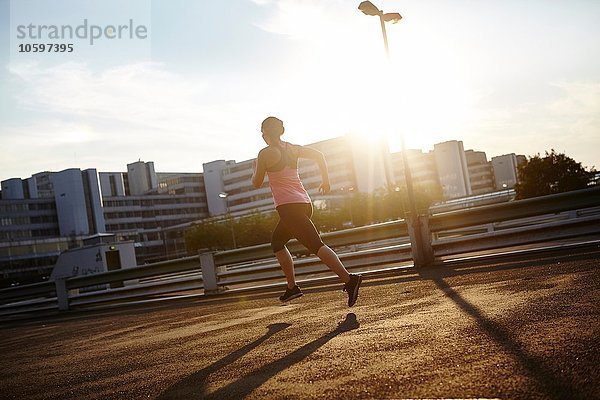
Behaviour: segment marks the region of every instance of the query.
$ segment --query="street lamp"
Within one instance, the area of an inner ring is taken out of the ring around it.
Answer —
[[[218,193],[218,197],[224,199],[226,203],[227,214],[229,215],[229,223],[232,235],[232,240],[234,249],[235,248],[237,248],[236,238],[235,235],[233,223],[233,219],[230,213],[229,207],[226,201],[226,197],[227,198],[229,194],[225,192]]]
[[[404,170],[404,174],[407,190],[409,210],[409,214],[407,219],[412,246],[414,247],[413,254],[413,259],[415,264],[428,264],[430,257],[424,249],[421,232],[420,221],[416,208],[412,178],[407,156],[403,133],[400,131],[401,147]],[[366,15],[379,17],[386,54],[389,62],[391,62],[386,30],[385,26],[385,22],[398,23],[403,17],[398,13],[385,13],[369,1],[364,1],[359,4],[358,9]]]
[[[378,16],[380,19],[380,21],[386,53],[389,61],[390,56],[388,44],[387,35],[385,27],[385,22],[398,23],[403,17],[398,13],[385,13],[377,8],[374,4],[369,1],[362,1],[359,6],[358,9],[366,15],[371,16]]]

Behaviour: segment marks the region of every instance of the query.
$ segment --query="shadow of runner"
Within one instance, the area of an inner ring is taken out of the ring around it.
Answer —
[[[354,313],[348,313],[344,321],[340,323],[336,329],[305,345],[286,356],[267,365],[219,389],[205,397],[207,399],[236,399],[243,398],[278,373],[301,361],[341,333],[357,329],[360,325]]]
[[[541,389],[547,394],[548,398],[565,399],[563,398],[575,399],[584,398],[575,387],[562,379],[545,366],[543,359],[527,352],[522,345],[512,338],[509,332],[499,324],[485,317],[477,307],[470,303],[454,290],[449,285],[443,278],[450,276],[455,275],[454,271],[446,269],[436,268],[429,268],[424,270],[417,270],[420,276],[424,279],[430,280],[467,314],[471,316],[483,331],[495,341],[507,350],[519,363],[523,368],[531,373],[531,377],[535,379],[540,385]]]
[[[292,325],[287,323],[278,323],[267,326],[268,331],[264,335],[205,368],[192,374],[168,388],[164,392],[159,395],[157,399],[191,399],[204,398],[207,378],[213,373],[234,362],[261,344],[275,334]]]

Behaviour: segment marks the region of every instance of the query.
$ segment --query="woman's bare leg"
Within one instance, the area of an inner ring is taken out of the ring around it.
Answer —
[[[337,255],[333,250],[326,245],[322,245],[317,252],[317,256],[335,273],[339,276],[343,283],[347,283],[350,279],[349,273],[347,271]]]
[[[277,259],[285,275],[287,282],[288,288],[292,289],[296,284],[294,271],[294,267],[292,257],[288,249],[284,247],[285,248],[275,253]]]

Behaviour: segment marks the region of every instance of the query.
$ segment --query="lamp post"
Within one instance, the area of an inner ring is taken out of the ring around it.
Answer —
[[[415,266],[420,265],[428,265],[432,260],[432,255],[430,251],[425,250],[423,240],[420,217],[417,212],[412,178],[404,141],[404,135],[400,131],[401,148],[404,170],[404,174],[407,190],[409,214],[406,218],[411,238],[411,245]],[[403,17],[398,13],[385,13],[369,1],[364,1],[359,4],[358,9],[366,15],[379,17],[387,59],[391,65],[391,61],[385,24],[387,22],[398,23]]]
[[[359,4],[358,9],[366,15],[371,16],[377,16],[380,18],[380,22],[383,36],[384,44],[388,61],[390,60],[390,55],[389,50],[386,30],[385,26],[385,22],[398,23],[403,17],[398,13],[385,13],[377,8],[374,4],[369,1],[364,1]]]
[[[229,207],[226,202],[227,213],[229,217],[229,224],[232,236],[233,247],[237,249],[237,246],[235,234],[233,224],[233,219],[231,216],[230,212]],[[219,198],[225,199],[225,202],[229,194],[225,192],[222,192],[218,194]]]

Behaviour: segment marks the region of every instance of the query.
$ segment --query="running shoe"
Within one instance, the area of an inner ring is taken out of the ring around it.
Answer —
[[[358,295],[359,288],[361,284],[362,280],[362,276],[354,274],[350,274],[350,279],[344,286],[343,292],[344,291],[348,293],[348,305],[349,307],[353,306],[356,302]]]
[[[291,300],[302,296],[303,294],[301,290],[298,285],[295,285],[292,289],[288,288],[287,287],[285,293],[281,296],[279,298],[282,302],[286,302]]]

